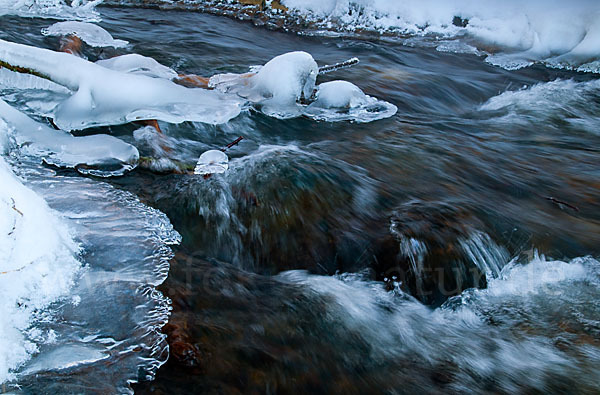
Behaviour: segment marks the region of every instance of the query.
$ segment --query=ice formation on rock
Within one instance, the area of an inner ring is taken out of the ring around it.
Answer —
[[[156,119],[173,123],[193,121],[215,124],[225,123],[239,114],[241,109],[240,99],[213,91],[186,88],[164,79],[112,70],[68,54],[0,40],[0,61],[14,68],[24,69],[28,72],[50,80],[74,92],[72,96],[58,105],[54,110],[54,121],[61,129],[68,130],[82,129],[97,126],[120,124],[141,120]]]
[[[396,106],[384,101],[377,100],[377,99],[367,95],[359,88],[355,85],[346,81],[332,81],[319,85],[316,94],[316,100],[305,109],[304,115],[314,119],[328,121],[341,121],[346,120],[360,123],[369,122],[393,116],[397,111]]]
[[[109,69],[122,72],[150,76],[148,77],[161,78],[171,80],[178,77],[178,73],[168,67],[161,64],[152,58],[143,56],[138,54],[127,54],[107,59],[99,60],[95,63],[101,66]]]
[[[199,158],[196,166],[194,172],[194,174],[204,175],[209,174],[217,174],[224,173],[229,167],[229,159],[227,155],[223,152],[219,150],[210,150],[203,153]]]
[[[335,81],[319,85],[315,92],[315,84],[319,69],[311,55],[305,52],[291,52],[276,57],[260,68],[256,68],[257,73],[235,74],[222,74],[214,76],[210,79],[209,86],[226,93],[234,93],[246,99],[257,109],[267,115],[282,119],[292,118],[304,115],[319,120],[369,122],[394,115],[397,109],[394,105],[365,95],[357,86],[345,81]]]
[[[0,98],[0,117],[14,129],[13,137],[17,144],[26,152],[36,156],[41,156],[45,162],[60,167],[75,168],[81,173],[102,176],[120,175],[136,167],[139,157],[138,150],[133,146],[115,137],[107,135],[96,135],[76,137],[64,131],[56,130],[35,121],[12,107]],[[6,127],[2,133],[6,136]]]
[[[93,47],[108,47],[121,48],[126,46],[129,42],[122,40],[114,39],[111,34],[101,27],[91,23],[75,21],[57,22],[47,28],[42,29],[42,34],[48,36],[67,36],[72,35],[76,36],[89,45]]]

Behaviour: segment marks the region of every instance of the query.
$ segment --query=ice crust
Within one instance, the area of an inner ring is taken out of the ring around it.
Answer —
[[[71,288],[82,266],[76,258],[79,248],[70,235],[67,227],[55,214],[41,197],[23,185],[10,169],[4,159],[0,155],[0,247],[0,317],[4,317],[0,321],[0,384],[14,378],[14,370],[27,361],[38,349],[38,343],[52,342],[53,337],[51,332],[37,333],[28,332],[35,317],[40,315],[51,304],[66,296]],[[7,125],[1,122],[0,128],[6,129]]]
[[[72,55],[0,40],[0,60],[12,65],[30,69],[75,93],[54,109],[54,121],[61,129],[71,130],[125,123],[140,120],[156,119],[172,123],[180,123],[186,121],[194,121],[212,124],[224,123],[237,116],[241,111],[240,100],[220,93],[206,90],[185,88],[167,80],[134,73],[127,73],[106,68]]]
[[[99,60],[95,63],[101,66],[113,70],[128,73],[144,75],[151,77],[171,80],[178,77],[178,73],[168,67],[161,64],[152,58],[143,56],[138,54],[127,54],[107,59]]]
[[[277,56],[252,73],[215,75],[210,79],[209,84],[214,90],[181,87],[170,80],[177,77],[176,72],[150,58],[135,54],[125,55],[93,63],[71,55],[0,40],[0,60],[12,65],[32,70],[37,76],[45,78],[74,92],[71,96],[59,102],[51,112],[55,122],[61,129],[72,130],[126,123],[134,121],[156,119],[171,123],[194,121],[212,124],[226,123],[240,113],[243,106],[248,104],[267,115],[281,119],[286,119],[304,115],[319,120],[368,122],[391,116],[396,113],[396,107],[388,103],[365,95],[359,88],[348,82],[338,81],[322,84],[316,92],[315,87],[318,71],[318,65],[310,54],[301,51],[287,53]],[[312,106],[306,106],[317,97]]]
[[[95,47],[108,47],[121,48],[126,46],[129,42],[122,40],[114,39],[111,34],[101,27],[91,23],[76,21],[57,22],[47,28],[42,29],[42,34],[48,36],[64,36],[73,35],[78,37],[89,45]]]
[[[164,214],[143,204],[134,196],[93,178],[60,175],[25,156],[20,156],[17,162],[10,160],[14,170],[27,186],[43,197],[49,206],[57,212],[77,243],[78,260],[85,264],[83,270],[78,263],[75,281],[66,295],[46,310],[36,312],[24,335],[34,346],[28,347],[24,362],[18,365],[12,364],[6,390],[29,393],[75,393],[99,391],[107,393],[133,393],[130,384],[141,379],[150,380],[158,368],[166,361],[169,349],[160,328],[167,323],[170,309],[169,300],[154,288],[166,279],[172,254],[169,245],[179,243],[181,239]],[[32,245],[43,247],[45,240],[38,242],[33,232],[24,242],[31,254],[37,251]],[[24,270],[10,278],[16,285],[28,289],[28,279]],[[50,241],[61,228],[49,228],[31,229]],[[54,257],[51,261],[56,272],[69,267]],[[61,285],[55,277],[49,276],[52,286],[58,289]],[[0,198],[1,223],[5,218]],[[12,345],[19,338],[11,337],[7,342]],[[14,197],[15,193],[2,190],[0,195],[7,193]],[[15,206],[24,213],[20,201]],[[0,343],[3,347],[5,339],[0,335]],[[0,358],[6,349],[0,346]],[[2,319],[0,327],[6,323]]]
[[[61,167],[74,168],[85,174],[92,174],[98,176],[107,176],[120,175],[136,167],[139,159],[139,154],[137,148],[115,137],[107,135],[96,135],[76,137],[66,132],[53,129],[43,124],[37,122],[12,107],[0,98],[0,117],[14,128],[13,137],[19,147],[24,151],[35,156],[42,157],[47,163]]]

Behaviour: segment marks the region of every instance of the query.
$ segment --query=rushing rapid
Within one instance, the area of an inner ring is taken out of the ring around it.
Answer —
[[[573,2],[367,1],[226,1],[107,0],[103,1],[0,0],[0,296],[0,339],[0,392],[180,392],[465,393],[596,392],[600,391],[600,219],[598,155],[600,112],[598,5],[590,0]],[[322,67],[346,61],[350,66],[321,74]],[[70,36],[77,45],[63,49]]]

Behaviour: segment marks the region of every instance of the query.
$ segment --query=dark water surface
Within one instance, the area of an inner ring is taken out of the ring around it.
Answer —
[[[566,392],[597,393],[600,355],[598,264],[592,257],[548,267],[533,251],[566,262],[581,256],[600,257],[600,167],[600,84],[594,75],[547,69],[539,65],[513,72],[489,65],[476,55],[444,53],[434,49],[366,39],[308,37],[257,28],[248,23],[196,13],[139,9],[100,8],[103,28],[132,44],[126,51],[149,56],[181,72],[205,75],[227,72],[240,73],[285,52],[301,50],[311,53],[320,66],[359,56],[360,65],[322,77],[319,82],[336,79],[352,81],[368,94],[395,104],[399,112],[392,118],[365,124],[316,122],[308,119],[278,120],[248,111],[226,125],[161,124],[169,158],[191,166],[203,151],[222,147],[240,135],[245,139],[229,152],[232,159],[228,173],[207,179],[187,174],[157,174],[142,168],[109,182],[140,197],[143,202],[166,213],[183,239],[161,291],[173,301],[172,316],[165,329],[172,354],[153,381],[134,385],[137,393],[239,392],[410,393],[418,390],[434,393],[463,392]],[[3,38],[50,48],[57,43],[36,33],[51,21],[4,18]],[[137,145],[144,157],[157,153],[133,137],[134,125],[110,128],[112,133]],[[513,257],[515,268],[503,277],[499,272]],[[561,281],[547,281],[540,292],[537,280],[559,276]],[[89,58],[112,56],[111,52],[90,51]],[[570,276],[571,266],[579,265],[586,274]],[[489,291],[462,290],[490,285]]]

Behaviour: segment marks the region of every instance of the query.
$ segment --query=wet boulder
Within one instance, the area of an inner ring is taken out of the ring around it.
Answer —
[[[484,224],[479,220],[460,202],[433,202],[413,200],[399,206],[389,217],[389,232],[378,244],[374,266],[378,279],[388,282],[392,286],[400,284],[403,290],[413,295],[426,304],[437,305],[469,288],[486,286],[486,276],[494,276],[508,260],[508,253],[500,247],[485,233],[479,229],[484,229]]]

